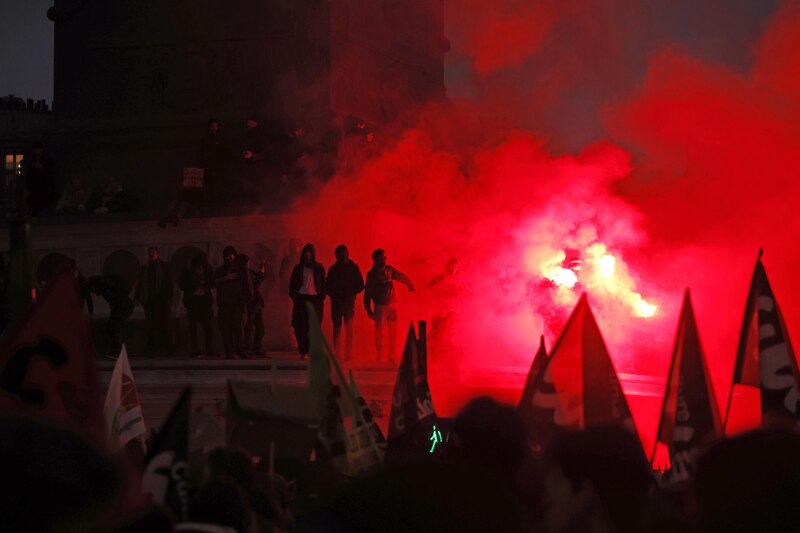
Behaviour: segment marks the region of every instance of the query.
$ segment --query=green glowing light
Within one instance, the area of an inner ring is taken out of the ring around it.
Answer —
[[[444,442],[441,431],[437,430],[436,425],[433,425],[431,437],[430,435],[429,439],[432,444],[429,453],[434,453],[437,444],[441,444]]]

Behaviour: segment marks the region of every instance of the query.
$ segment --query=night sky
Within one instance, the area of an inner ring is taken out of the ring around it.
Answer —
[[[53,95],[53,32],[54,24],[46,18],[47,9],[53,5],[53,0],[12,0],[2,4],[3,29],[0,34],[0,96],[11,94],[24,98],[45,99],[51,102]]]
[[[644,0],[638,4],[657,15],[661,32],[675,40],[684,42],[688,46],[717,57],[741,56],[741,51],[766,17],[773,12],[778,2],[771,0],[735,0],[728,2],[709,0],[695,2],[655,0]],[[54,24],[46,18],[47,9],[53,5],[53,0],[13,0],[3,4],[4,28],[0,35],[0,95],[14,94],[24,98],[52,100],[53,32]],[[456,95],[470,94],[474,89],[470,74],[458,42],[464,19],[463,13],[453,18],[453,7],[460,1],[449,0],[445,2],[449,12],[447,33],[455,43],[447,59],[447,74],[450,93]],[[735,24],[724,27],[727,17],[714,15],[717,10],[724,12],[737,12],[741,18]],[[547,4],[543,2],[506,2],[503,4]],[[590,10],[595,3],[587,0],[586,7]],[[714,21],[723,22],[723,27],[713,25]],[[607,5],[613,11],[617,1]]]

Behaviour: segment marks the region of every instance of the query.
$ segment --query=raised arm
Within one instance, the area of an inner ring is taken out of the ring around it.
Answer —
[[[392,268],[393,275],[393,279],[402,283],[406,285],[411,293],[415,291],[415,287],[410,278],[400,271],[394,268]]]

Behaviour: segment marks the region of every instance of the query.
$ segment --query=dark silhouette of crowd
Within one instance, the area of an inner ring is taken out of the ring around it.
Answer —
[[[443,454],[424,454],[417,460],[399,467],[387,466],[374,475],[349,480],[335,473],[328,464],[316,461],[301,463],[276,460],[272,468],[242,448],[222,447],[195,454],[188,466],[190,508],[188,520],[179,523],[169,508],[149,505],[136,498],[129,484],[141,467],[141,457],[111,456],[76,433],[24,418],[0,417],[0,456],[4,457],[2,516],[6,531],[223,532],[397,532],[420,531],[455,532],[632,533],[636,532],[759,533],[788,533],[800,530],[800,435],[784,430],[760,430],[715,442],[699,457],[695,479],[681,487],[663,487],[646,459],[637,436],[624,428],[607,426],[557,434],[542,457],[534,459],[528,447],[524,427],[516,409],[485,397],[473,400],[454,418]]]
[[[351,173],[373,154],[375,134],[363,119],[353,116],[335,119],[322,131],[310,132],[308,127],[283,118],[268,118],[251,115],[239,125],[225,124],[215,118],[210,118],[193,154],[186,154],[184,176],[173,198],[142,198],[127,187],[133,176],[124,178],[117,173],[107,173],[102,183],[97,183],[97,172],[66,166],[58,168],[42,142],[34,142],[21,163],[21,180],[17,193],[28,215],[35,217],[51,216],[100,215],[155,210],[160,213],[157,221],[160,227],[177,226],[182,218],[188,216],[279,211],[314,184],[327,180],[336,172]]]
[[[278,310],[286,315],[288,323],[282,326],[278,315],[269,325],[275,331],[291,328],[295,348],[302,359],[308,359],[310,316],[306,304],[311,304],[318,322],[324,321],[324,300],[330,297],[334,347],[345,363],[352,360],[355,331],[356,300],[362,292],[366,315],[374,322],[375,359],[379,363],[397,364],[398,305],[394,282],[402,283],[411,291],[416,290],[410,279],[394,266],[387,264],[385,250],[377,249],[372,253],[373,263],[365,279],[358,264],[350,258],[347,246],[341,243],[334,251],[335,260],[327,270],[317,259],[314,244],[308,243],[300,249],[299,243],[292,240],[289,253],[281,261],[279,273],[263,258],[254,270],[249,256],[228,245],[222,250],[222,265],[214,269],[205,253],[198,252],[181,272],[173,273],[156,245],[148,247],[148,259],[131,282],[122,276],[106,273],[85,279],[74,261],[70,261],[76,276],[76,286],[84,306],[92,316],[94,310],[92,294],[102,297],[108,305],[109,313],[104,332],[102,355],[114,359],[119,355],[123,343],[132,339],[126,332],[126,323],[138,306],[143,310],[145,350],[148,357],[171,356],[179,343],[179,328],[174,317],[174,303],[181,292],[181,301],[185,309],[188,335],[188,355],[192,358],[217,357],[232,359],[263,357],[267,355],[265,343],[266,329],[264,310],[267,297],[279,281],[281,293],[287,295],[292,308]],[[216,352],[214,338],[215,316],[222,346],[221,354]]]

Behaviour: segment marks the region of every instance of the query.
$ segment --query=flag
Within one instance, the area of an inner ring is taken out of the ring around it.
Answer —
[[[147,457],[145,470],[142,476],[142,492],[150,495],[153,503],[170,507],[180,522],[189,520],[190,504],[188,473],[188,459],[190,412],[191,408],[191,387],[187,386],[171,411],[161,430],[156,436]]]
[[[543,369],[547,359],[547,354],[545,346],[544,336],[540,336],[540,344],[537,352],[534,358],[518,403],[518,411],[527,427],[530,411],[533,406],[533,396],[536,379]]]
[[[796,425],[800,416],[799,404],[800,376],[797,363],[780,308],[773,293],[761,260],[762,250],[758,257],[747,298],[737,354],[725,425],[725,429],[728,434],[762,425],[789,424]],[[745,416],[746,411],[754,412],[755,416]]]
[[[357,420],[358,425],[364,425],[368,430],[372,441],[371,446],[374,446],[380,459],[382,460],[386,449],[386,439],[377,423],[376,423],[373,415],[361,393],[356,383],[352,370],[350,370],[350,389],[359,410],[359,414]]]
[[[670,368],[656,442],[665,445],[668,451],[671,467],[666,476],[668,482],[673,483],[690,480],[693,475],[696,458],[704,448],[708,444],[721,434],[721,421],[710,376],[700,341],[688,289],[685,295]]]
[[[83,316],[72,269],[65,269],[46,288],[36,303],[31,306],[12,331],[7,332],[0,344],[0,410],[21,412],[79,427],[99,443],[106,442],[101,400],[101,392],[94,351],[86,320]]]
[[[144,421],[141,404],[130,366],[125,345],[124,344],[116,362],[109,384],[104,409],[106,428],[109,433],[109,443],[113,449],[121,449],[132,439],[146,436],[147,431]]]
[[[308,323],[309,359],[308,363],[309,385],[314,396],[320,420],[318,458],[325,461],[329,461],[342,473],[349,474],[348,452],[349,438],[344,422],[345,416],[352,416],[355,410],[350,392],[328,343],[322,335],[316,313],[311,305],[307,303],[308,315]]]
[[[419,452],[421,450],[426,450],[428,435],[436,420],[436,415],[427,378],[427,349],[425,333],[425,322],[419,322],[420,336],[417,340],[412,323],[409,329],[393,392],[387,443],[387,456]]]
[[[609,355],[585,295],[583,294],[533,385],[532,401],[527,409],[526,423],[530,448],[536,454],[542,454],[556,432],[560,430],[578,430],[609,424],[617,424],[635,430],[630,411]]]

